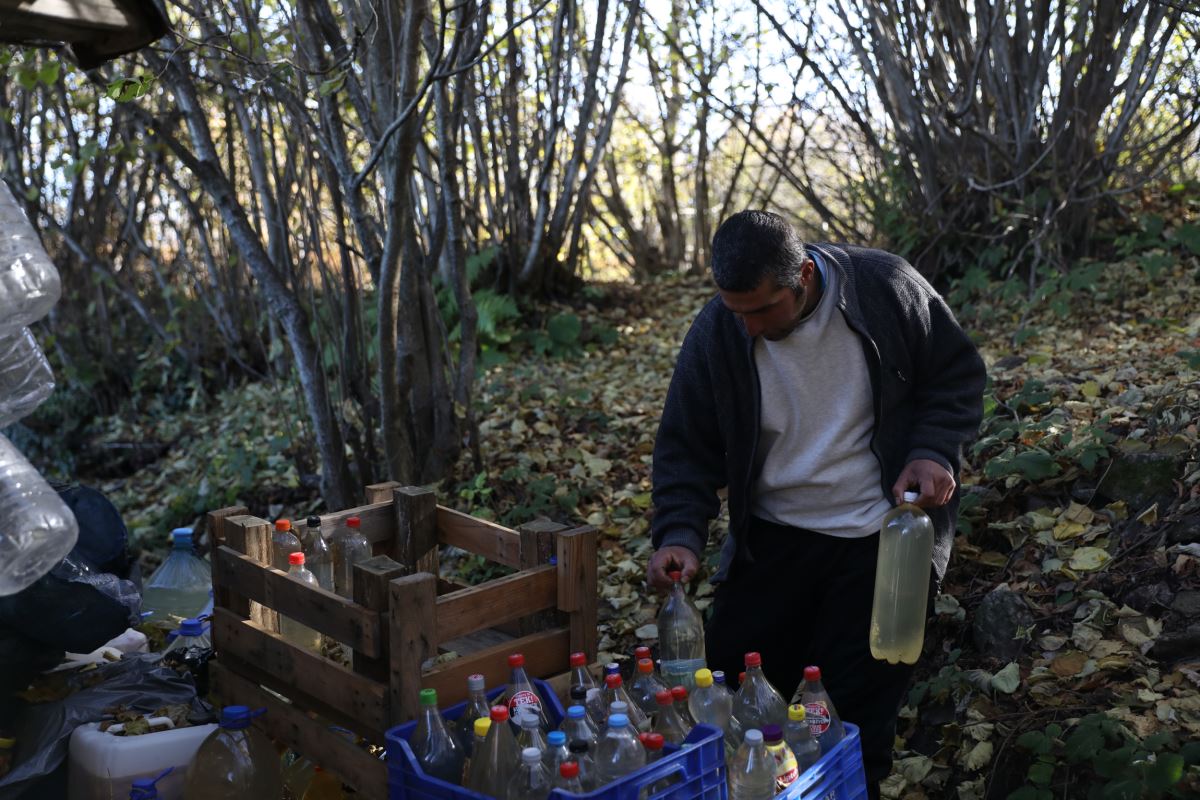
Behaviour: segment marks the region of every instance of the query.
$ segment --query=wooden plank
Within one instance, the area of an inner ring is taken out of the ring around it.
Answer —
[[[360,532],[371,543],[391,543],[395,537],[395,526],[393,501],[375,503],[320,516],[323,534],[327,539],[346,528],[345,520],[355,515],[360,518]]]
[[[435,576],[439,573],[437,547],[437,506],[434,492],[417,487],[399,487],[393,491],[396,519],[396,559],[416,572],[426,572]]]
[[[471,655],[485,649],[513,641],[518,637],[495,628],[487,628],[473,633],[451,639],[439,638],[439,651],[443,653],[454,652],[461,657]]]
[[[353,566],[353,578],[352,582],[354,601],[357,605],[386,617],[390,601],[390,581],[408,574],[407,568],[386,556],[377,556]],[[388,665],[386,657],[372,657],[355,651],[352,656],[354,671],[386,685],[389,679]],[[390,653],[389,644],[390,625],[382,624],[380,629],[379,653],[384,654]]]
[[[213,555],[214,584],[236,586],[239,592],[259,604],[263,604],[341,642],[371,658],[381,658],[385,651],[381,645],[381,614],[363,607],[334,593],[293,580],[284,573],[269,567],[263,567],[229,547],[221,547]]]
[[[389,613],[390,623],[389,713],[388,718],[395,724],[416,718],[419,710],[419,699],[421,664],[438,653],[435,615],[436,597],[436,579],[427,572],[391,580]],[[439,704],[443,707],[450,704],[439,698]]]
[[[549,564],[552,557],[555,553],[554,534],[567,529],[567,526],[543,518],[518,526],[517,531],[521,541],[521,555],[522,569],[527,570],[537,566]],[[567,624],[556,611],[544,611],[527,618],[521,619],[518,624],[519,634],[525,635]]]
[[[238,704],[256,708],[267,707],[269,712],[256,718],[253,724],[273,739],[305,754],[313,754],[321,765],[355,788],[365,800],[384,800],[388,795],[386,763],[372,756],[364,750],[328,729],[327,722],[312,718],[299,707],[285,703],[253,682],[227,668],[217,659],[208,665],[216,696],[220,697],[223,704]]]
[[[251,614],[251,601],[238,591],[238,583],[230,577],[218,573],[216,569],[216,547],[211,554],[213,569],[214,605],[227,608],[242,618],[249,618]],[[245,537],[245,522],[251,518],[246,515],[233,515],[222,520],[223,534],[223,546],[230,548],[240,555],[245,553],[246,548]]]
[[[232,506],[207,512],[205,516],[205,529],[207,533],[207,545],[209,552],[224,543],[225,532],[223,523],[226,518],[237,516],[243,516],[249,513],[245,506]]]
[[[377,732],[386,730],[384,686],[305,649],[295,646],[249,621],[241,620],[225,609],[215,609],[212,625],[214,645],[223,658],[228,654],[272,677],[285,695],[292,688],[342,712],[359,725]]]
[[[570,652],[584,652],[591,659],[597,658],[597,602],[598,590],[597,561],[598,533],[592,525],[557,534],[558,609],[568,614],[571,637]]]
[[[365,499],[368,504],[382,503],[391,501],[393,497],[393,490],[402,486],[401,482],[393,481],[381,482],[383,483],[372,484],[365,487]]]
[[[490,581],[484,584],[439,597],[436,602],[437,635],[440,641],[451,639],[510,620],[518,619],[548,608],[556,608],[558,584],[557,571],[554,566],[546,565]]]
[[[233,550],[248,557],[253,563],[269,567],[271,563],[271,523],[258,517],[251,516],[229,517],[229,522],[232,527],[227,527],[226,535]],[[262,602],[251,598],[248,611],[248,617],[268,630],[278,631],[278,615]],[[235,588],[248,596],[239,580],[230,580],[225,582],[226,587]]]
[[[42,23],[47,26],[57,23],[74,26],[83,25],[122,31],[129,29],[137,24],[124,7],[114,0],[22,0],[17,4],[19,13],[35,15],[42,18]],[[48,26],[45,33],[50,34]]]
[[[437,527],[439,541],[481,556],[489,560],[517,569],[521,568],[521,548],[520,535],[515,531],[492,522],[474,517],[442,506],[437,506]]]
[[[450,661],[424,674],[420,680],[423,687],[437,689],[440,705],[450,705],[466,699],[466,678],[473,673],[484,674],[487,686],[497,686],[508,682],[510,674],[506,659],[509,654],[519,652],[525,656],[525,668],[530,677],[554,675],[567,670],[569,665],[570,629],[557,628],[512,640],[478,652],[471,656]]]

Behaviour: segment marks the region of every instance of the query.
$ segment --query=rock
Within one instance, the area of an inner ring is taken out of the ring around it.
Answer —
[[[1139,377],[1139,370],[1135,367],[1125,367],[1116,371],[1113,376],[1113,381],[1124,382],[1129,382]]]
[[[1175,544],[1185,544],[1195,542],[1200,542],[1200,515],[1192,515],[1174,523],[1166,530],[1166,540],[1168,545]]]
[[[1185,631],[1161,634],[1147,654],[1157,660],[1164,663],[1200,657],[1200,624],[1194,624]]]
[[[1098,494],[1112,501],[1125,501],[1132,515],[1139,514],[1155,502],[1160,502],[1163,509],[1176,495],[1175,481],[1182,477],[1183,461],[1177,456],[1150,452],[1130,453],[1118,452],[1098,488]]]
[[[992,364],[992,370],[1007,370],[1022,365],[1027,361],[1027,357],[1016,355],[1011,355],[1000,358]]]
[[[1134,387],[1123,392],[1115,398],[1115,402],[1128,408],[1136,406],[1144,401],[1145,397],[1145,393],[1141,388]]]
[[[1176,597],[1170,607],[1175,611],[1181,614],[1186,618],[1200,618],[1200,591],[1182,591]]]
[[[1003,661],[1016,660],[1024,647],[1024,640],[1015,638],[1021,629],[1028,629],[1033,623],[1033,616],[1023,598],[1005,585],[999,585],[985,597],[975,611],[972,628],[974,642],[979,652]]]
[[[1155,616],[1164,608],[1170,608],[1173,598],[1173,594],[1167,585],[1161,582],[1138,584],[1122,597],[1122,602],[1140,613]]]

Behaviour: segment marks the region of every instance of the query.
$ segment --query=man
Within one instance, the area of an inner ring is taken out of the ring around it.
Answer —
[[[907,490],[920,491],[916,503],[930,514],[936,530],[930,596],[945,574],[955,526],[960,448],[978,431],[986,367],[937,292],[901,257],[868,248],[805,243],[781,216],[763,211],[745,211],[723,222],[713,239],[712,270],[719,294],[699,313],[683,343],[668,393],[654,451],[652,554],[647,577],[654,588],[669,587],[668,571],[679,569],[687,580],[696,572],[712,520],[719,513],[718,489],[728,487],[730,525],[713,582],[717,585],[705,639],[709,667],[737,675],[747,651],[760,651],[766,676],[786,697],[802,682],[804,666],[818,665],[839,715],[860,727],[868,784],[874,798],[890,769],[896,719],[913,667],[876,661],[870,655],[868,641],[880,520]]]

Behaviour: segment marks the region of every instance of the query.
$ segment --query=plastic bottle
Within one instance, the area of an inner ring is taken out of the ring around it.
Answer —
[[[696,721],[714,726],[726,732],[732,712],[732,696],[721,688],[714,685],[713,673],[708,668],[696,671],[695,678],[696,688],[689,695],[688,706],[692,716]]]
[[[470,674],[467,679],[468,696],[466,702],[466,706],[455,727],[455,734],[467,757],[471,756],[473,749],[474,734],[477,720],[481,718],[490,719],[490,706],[485,693],[486,679],[482,674]]]
[[[161,653],[161,662],[172,667],[177,671],[190,673],[193,677],[199,698],[205,698],[208,693],[208,663],[213,654],[213,649],[210,631],[199,618],[183,619],[176,637]]]
[[[553,784],[553,788],[562,790],[570,793],[581,794],[585,791],[580,778],[580,764],[573,760],[562,761],[559,766],[558,775]]]
[[[553,731],[546,736],[546,748],[543,752],[543,761],[550,776],[558,775],[559,765],[571,757],[567,745],[567,735],[562,731]]]
[[[359,517],[353,516],[346,519],[345,526],[334,533],[330,541],[334,562],[334,576],[335,592],[348,599],[353,599],[353,565],[371,558],[371,545],[361,533],[361,521]]]
[[[695,727],[696,721],[690,712],[689,703],[689,693],[686,687],[680,686],[675,686],[670,689],[673,699],[675,708],[684,726],[688,732]]]
[[[623,702],[628,705],[627,714],[628,719],[635,729],[642,732],[648,731],[650,727],[650,719],[630,697],[623,687],[621,675],[606,675],[605,704],[610,711],[614,702]]]
[[[805,684],[801,699],[804,706],[811,735],[819,742],[822,754],[828,753],[844,736],[844,727],[835,709],[832,701],[823,686],[819,667],[809,665],[804,672]]]
[[[655,675],[653,662],[647,657],[638,660],[636,666],[636,672],[630,685],[628,692],[634,701],[643,712],[647,714],[656,713],[657,709],[656,697],[659,691],[670,688]]]
[[[788,707],[788,720],[785,724],[783,733],[785,740],[796,758],[799,771],[803,772],[821,758],[821,748],[819,742],[812,738],[804,706],[800,704],[793,704]]]
[[[570,687],[580,686],[585,689],[596,688],[596,684],[587,668],[587,658],[585,653],[579,652],[570,654],[569,661],[571,670]]]
[[[506,800],[545,800],[551,789],[551,778],[542,761],[542,754],[536,747],[522,749],[520,765],[507,784]]]
[[[293,800],[302,799],[305,791],[312,781],[316,766],[311,760],[295,751],[288,748],[280,758],[281,768],[281,776],[284,787],[284,797]]]
[[[605,688],[594,688],[585,690],[581,687],[574,687],[571,691],[572,702],[582,703],[586,709],[593,728],[598,731],[602,728],[606,719],[607,711],[605,703],[606,692]],[[582,701],[576,696],[578,692],[583,692],[584,697]]]
[[[661,735],[666,740],[675,744],[681,744],[686,737],[688,730],[680,718],[671,691],[663,689],[659,691],[656,697],[657,709],[653,725],[653,731]]]
[[[645,750],[631,729],[629,719],[622,714],[611,714],[608,720],[604,735],[598,743],[596,759],[598,785],[604,785],[646,765]]]
[[[468,771],[466,789],[505,800],[508,782],[516,767],[519,756],[515,738],[509,725],[509,713],[506,705],[492,706],[490,713],[490,725],[481,751],[472,757]]]
[[[738,722],[743,730],[761,729],[763,725],[770,724],[782,725],[786,720],[786,704],[779,692],[769,683],[762,671],[762,662],[760,654],[755,651],[745,654],[746,673],[733,700],[733,716]]]
[[[344,800],[345,796],[341,781],[318,765],[302,797],[301,800]]]
[[[13,594],[27,588],[60,562],[74,547],[79,532],[74,515],[36,470],[6,438],[0,435],[0,596]]]
[[[484,757],[486,742],[486,738],[492,724],[490,717],[475,718],[473,725],[473,735],[470,749],[465,758],[463,772],[460,784],[465,787],[469,785],[472,760],[477,757]]]
[[[333,575],[334,571],[333,554],[321,531],[319,516],[311,516],[307,518],[306,525],[300,536],[301,547],[305,557],[305,564],[307,569],[312,572],[321,588],[331,592],[335,591]]]
[[[51,395],[55,387],[53,372],[42,350],[31,331],[27,327],[10,334],[0,335],[0,429],[5,428],[30,414]]]
[[[599,787],[597,769],[594,755],[596,747],[583,740],[573,740],[568,742],[568,748],[572,759],[579,765],[579,778],[585,792],[591,791]]]
[[[568,740],[583,740],[594,746],[598,742],[599,730],[592,723],[583,706],[579,705],[571,705],[567,710],[561,728]]]
[[[668,573],[673,582],[673,587],[658,617],[657,624],[658,628],[662,678],[668,686],[681,685],[692,688],[695,671],[705,666],[704,632],[702,616],[688,598],[683,588],[681,572]]]
[[[540,717],[528,706],[518,707],[517,726],[518,724],[517,743],[518,749],[523,750],[532,747],[543,753],[547,748],[547,740],[543,731]]]
[[[142,612],[152,612],[147,619],[158,621],[172,621],[179,619],[194,618],[206,607],[212,587],[211,570],[207,562],[195,555],[193,551],[193,534],[190,528],[178,528],[172,531],[173,544],[171,553],[145,583],[142,594]]]
[[[142,778],[134,780],[132,783],[129,800],[159,800],[159,793],[156,785],[158,781],[165,777],[174,770],[174,767],[169,767],[154,778]]]
[[[775,793],[781,792],[793,783],[799,776],[798,764],[794,754],[784,740],[783,731],[779,725],[769,724],[762,729],[763,740],[767,751],[772,757],[775,767]]]
[[[281,797],[283,789],[280,773],[280,762],[274,747],[266,736],[251,726],[251,720],[267,710],[261,709],[251,712],[246,706],[226,706],[222,710],[218,729],[208,736],[198,749],[187,771],[183,794],[184,800],[258,800]]]
[[[277,569],[288,572],[290,564],[289,556],[293,553],[301,553],[302,549],[298,538],[292,531],[290,519],[277,519],[274,524],[274,532],[272,536],[272,566]]]
[[[319,653],[321,652],[321,633],[285,615],[281,614],[279,619],[280,633],[284,639],[297,646]],[[313,573],[306,568],[306,560],[303,552],[293,552],[288,555],[289,566],[288,577],[310,586],[317,587],[319,583]]]
[[[746,731],[743,742],[738,748],[728,768],[729,796],[731,800],[768,800],[775,795],[775,762],[766,749],[761,731],[753,728]]]
[[[425,774],[458,785],[463,771],[464,752],[448,729],[437,707],[437,691],[426,687],[419,692],[420,709],[418,722],[409,742],[415,757]]]
[[[904,492],[904,503],[889,511],[883,519],[880,534],[869,642],[872,655],[875,659],[892,663],[915,664],[921,654],[926,621],[934,531],[931,520],[925,512],[913,504],[920,495],[915,492]]]
[[[510,682],[503,695],[508,707],[510,718],[519,723],[518,708],[528,708],[537,714],[542,731],[547,731],[548,725],[541,699],[527,675],[524,668],[525,659],[522,653],[513,653],[508,658],[508,663],[511,670]]]
[[[662,733],[656,731],[642,734],[639,738],[646,751],[646,756],[648,764],[661,759],[663,755],[663,749],[667,739]]]
[[[61,296],[61,283],[59,274],[41,244],[36,232],[7,188],[0,186],[0,192],[5,192],[12,202],[0,203],[0,282],[0,335],[8,334],[45,316]]]

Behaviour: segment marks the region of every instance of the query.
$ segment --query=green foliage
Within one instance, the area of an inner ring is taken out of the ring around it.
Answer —
[[[148,73],[132,77],[119,77],[109,82],[106,89],[106,97],[121,103],[130,102],[143,96],[149,92],[155,81],[155,75]]]
[[[1176,787],[1183,778],[1186,765],[1195,764],[1200,754],[1200,748],[1191,743],[1181,749],[1174,735],[1167,730],[1141,739],[1116,720],[1102,713],[1085,716],[1064,738],[1062,725],[1050,723],[1043,730],[1027,730],[1016,741],[1017,746],[1029,755],[1029,764],[1025,776],[1026,784],[1008,795],[1008,800],[1039,800],[1056,796],[1053,790],[1068,775],[1079,796],[1097,800],[1143,800],[1185,796]]]

